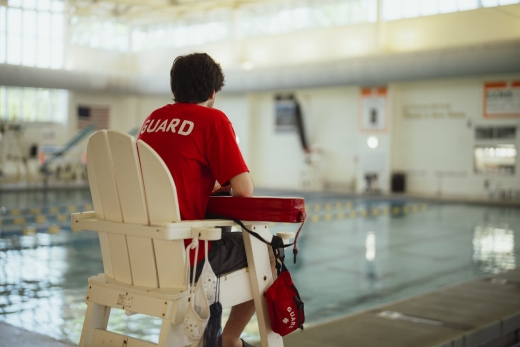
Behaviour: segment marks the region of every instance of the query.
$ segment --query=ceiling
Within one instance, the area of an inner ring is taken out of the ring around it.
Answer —
[[[168,19],[184,17],[192,15],[199,16],[205,12],[221,9],[225,10],[236,9],[244,6],[258,4],[271,4],[280,3],[280,1],[274,0],[68,0],[69,7],[71,15],[84,16],[94,16],[105,18],[117,19],[138,24],[156,22]]]
[[[297,89],[339,85],[359,85],[376,86],[402,81],[425,80],[466,76],[475,76],[520,73],[520,40],[510,42],[418,52],[411,52],[375,57],[358,57],[332,63],[310,64],[302,65],[298,64],[282,69],[273,68],[245,71],[226,71],[226,84],[222,92],[239,93],[270,90]],[[132,94],[169,95],[169,74],[139,75],[126,73],[44,69],[6,64],[0,64],[0,74],[4,85],[14,86],[63,89]]]

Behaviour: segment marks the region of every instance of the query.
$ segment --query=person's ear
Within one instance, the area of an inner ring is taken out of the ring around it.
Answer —
[[[213,90],[213,91],[209,98],[211,100],[215,98],[216,94],[215,90]]]

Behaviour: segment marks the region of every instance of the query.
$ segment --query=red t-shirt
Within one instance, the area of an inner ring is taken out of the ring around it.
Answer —
[[[219,110],[194,104],[180,103],[167,105],[152,112],[143,123],[138,138],[149,144],[159,155],[164,161],[171,173],[177,189],[181,220],[197,220],[204,219],[208,201],[216,180],[222,185],[238,174],[249,171],[238,146],[235,133],[230,121],[224,113]],[[204,257],[204,242],[199,242],[198,262]],[[189,244],[191,240],[185,240],[185,246]]]

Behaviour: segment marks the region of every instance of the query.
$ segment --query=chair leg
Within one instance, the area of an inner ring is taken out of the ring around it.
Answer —
[[[79,346],[82,347],[86,347],[90,346],[93,331],[96,329],[101,329],[106,330],[111,309],[110,307],[98,304],[91,302],[87,302],[87,310],[84,322],[81,336]]]
[[[171,321],[167,320],[163,320],[159,337],[158,346],[165,347],[183,347],[185,344],[185,339],[184,328],[182,323],[173,325],[172,326]]]
[[[269,250],[268,246],[255,238],[245,231],[243,233],[251,284],[259,328],[261,343],[262,347],[283,347],[283,340],[280,335],[272,331],[269,314],[266,301],[264,295],[265,292],[273,282],[273,273],[269,257]],[[247,226],[251,231],[251,228],[258,229],[258,228],[267,229],[267,225],[260,225],[256,224]]]

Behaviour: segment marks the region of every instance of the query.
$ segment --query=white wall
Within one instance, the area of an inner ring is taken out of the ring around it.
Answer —
[[[519,169],[520,169],[518,156],[515,176],[486,175],[474,173],[473,150],[474,146],[486,142],[475,140],[475,125],[512,125],[517,127],[517,138],[513,142],[520,150],[520,119],[485,119],[483,115],[483,82],[488,81],[519,79],[519,75],[507,75],[404,83],[392,85],[396,95],[393,108],[393,119],[394,125],[392,133],[393,142],[392,151],[392,170],[403,171],[407,176],[407,191],[412,193],[444,196],[485,197],[487,193],[483,181],[488,180],[494,185],[504,189],[520,189]],[[425,106],[438,105],[444,110],[447,106],[451,111],[453,116],[439,115],[417,119],[405,117],[406,107],[412,106]]]
[[[483,84],[487,81],[519,79],[520,75],[502,75],[427,81],[395,83],[389,86],[388,107],[388,130],[383,132],[361,132],[359,124],[359,88],[352,86],[297,90],[293,91],[301,105],[310,146],[322,149],[321,170],[324,188],[363,191],[365,187],[364,173],[375,170],[379,175],[379,187],[384,192],[391,192],[391,176],[393,172],[404,172],[406,176],[406,192],[434,196],[455,196],[471,198],[483,198],[489,193],[483,185],[487,179],[495,188],[520,190],[520,160],[518,160],[515,176],[484,175],[474,173],[473,147],[484,142],[475,140],[474,132],[477,125],[512,125],[520,129],[520,119],[485,119],[483,115]],[[275,126],[274,92],[249,94],[251,131],[250,140],[251,158],[249,162],[257,186],[272,188],[302,189],[301,178],[307,167],[296,133],[276,133]],[[440,107],[440,115],[415,119],[404,116],[406,107],[426,106]],[[369,136],[377,136],[380,145],[375,150],[367,148],[366,141]],[[520,150],[520,137],[517,133],[516,146]],[[356,184],[352,188],[353,178]]]
[[[249,164],[252,176],[256,186],[262,187],[287,189],[296,188],[300,173],[304,169],[303,156],[296,133],[276,133],[274,120],[275,113],[274,94],[270,93],[258,93],[249,97],[250,103],[250,119],[251,159]]]
[[[377,155],[381,154],[386,161],[382,165],[382,174],[388,171],[390,163],[388,156],[389,144],[384,135],[379,135],[382,144],[375,153],[366,146],[366,138],[371,134],[359,132],[359,87],[333,87],[330,88],[295,90],[294,94],[301,107],[308,141],[311,148],[319,150],[317,170],[316,174],[320,176],[324,188],[348,190],[364,188],[363,169],[359,156]],[[306,163],[306,156],[301,147],[297,132],[275,132],[275,92],[268,93],[257,93],[250,96],[251,104],[251,136],[252,160],[250,164],[255,183],[260,187],[290,189],[303,189],[303,180],[305,173],[312,169]],[[387,189],[388,182],[383,179],[381,187]]]
[[[515,176],[506,176],[474,174],[473,147],[481,143],[474,139],[475,127],[479,125],[514,125],[520,131],[520,119],[484,119],[483,114],[483,82],[490,81],[520,79],[520,74],[394,83],[389,86],[388,107],[388,130],[380,133],[361,132],[359,123],[360,103],[360,87],[352,86],[292,90],[301,106],[308,140],[311,147],[320,149],[318,172],[323,188],[339,191],[363,191],[365,187],[364,173],[376,167],[379,177],[379,186],[383,192],[390,192],[391,172],[404,172],[406,176],[406,191],[413,194],[436,196],[486,197],[487,192],[483,184],[488,179],[493,187],[520,189],[520,164],[518,158]],[[309,168],[296,131],[291,133],[277,133],[275,129],[275,91],[244,94],[218,93],[215,106],[228,115],[240,140],[240,146],[258,188],[303,189],[303,176]],[[77,105],[110,106],[110,128],[127,132],[141,125],[145,117],[156,108],[172,102],[171,96],[138,96],[114,94],[71,92],[69,103],[69,122],[66,127],[49,125],[26,131],[27,142],[41,141],[44,132],[51,130],[56,133],[55,145],[65,144],[77,131]],[[440,115],[417,119],[406,116],[407,108],[437,105],[443,109]],[[366,140],[371,135],[377,135],[380,145],[373,151],[367,147]],[[520,134],[517,133],[516,146],[520,150]],[[447,116],[446,109],[453,115]]]
[[[224,94],[217,94],[214,107],[219,109],[225,113],[232,123],[236,134],[239,139],[239,146],[246,162],[248,165],[251,161],[250,142],[251,144],[250,136],[250,119],[249,102],[247,96],[235,94],[234,95]]]

